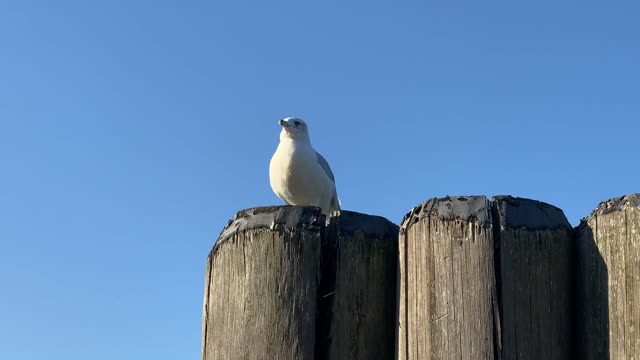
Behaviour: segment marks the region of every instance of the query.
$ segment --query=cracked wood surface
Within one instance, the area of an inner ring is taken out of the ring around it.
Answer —
[[[640,193],[602,202],[573,232],[560,209],[534,200],[498,196],[489,201],[483,196],[431,199],[412,210],[403,221],[398,238],[393,236],[396,227],[384,219],[345,211],[326,228],[324,218],[316,209],[284,206],[242,210],[223,230],[207,261],[203,315],[203,360],[224,359],[355,359],[384,358],[413,359],[640,359]],[[391,351],[395,333],[395,348]]]
[[[586,218],[581,222],[577,232],[577,317],[577,343],[581,359],[640,359],[640,193],[604,201]]]
[[[428,359],[569,359],[571,346],[570,291],[572,229],[560,209],[538,201],[503,196],[495,197],[490,204],[484,196],[434,198],[413,209],[403,220],[399,240],[399,270],[400,274],[397,349],[398,360]]]
[[[397,358],[403,360],[426,359],[494,359],[494,327],[493,300],[495,291],[492,229],[486,197],[473,197],[454,197],[430,200],[412,210],[405,218],[402,224],[399,239],[399,299],[397,346]]]
[[[331,219],[329,226],[325,228],[325,219],[315,207],[280,206],[249,209],[239,212],[224,229],[209,256],[207,263],[203,317],[202,360],[231,359],[346,359],[363,360],[393,357],[395,332],[397,245],[398,227],[384,218],[346,211]]]
[[[339,217],[331,219],[328,234],[336,249],[335,258],[335,286],[329,299],[333,301],[330,308],[332,319],[329,324],[331,338],[326,356],[317,356],[316,359],[348,359],[352,360],[393,359],[395,351],[395,320],[397,303],[396,292],[398,241],[398,226],[383,218],[346,211],[342,211]]]
[[[325,221],[318,209],[297,207],[270,207],[242,210],[227,226],[208,257],[207,263],[203,320],[202,360],[225,359],[280,359],[284,360],[313,359],[315,340],[316,301],[320,267],[321,228],[318,224]]]
[[[498,243],[500,260],[498,281],[500,294],[503,336],[502,359],[539,359],[558,360],[571,358],[571,270],[572,228],[561,210],[551,205],[533,200],[498,195],[491,200],[494,228]]]

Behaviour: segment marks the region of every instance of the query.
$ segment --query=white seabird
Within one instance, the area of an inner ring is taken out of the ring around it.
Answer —
[[[320,207],[323,214],[329,216],[332,212],[340,210],[340,202],[337,194],[334,176],[325,158],[315,151],[311,145],[306,123],[298,118],[289,117],[278,121],[282,128],[280,135],[280,142],[271,160],[269,172],[271,187],[275,194],[286,203],[292,205]]]

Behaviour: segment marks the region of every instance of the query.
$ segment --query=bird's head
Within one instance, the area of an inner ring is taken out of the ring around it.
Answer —
[[[295,140],[309,140],[308,128],[305,122],[301,119],[293,117],[289,117],[282,119],[278,122],[282,127],[283,129],[280,136],[281,140],[284,138],[289,138]]]

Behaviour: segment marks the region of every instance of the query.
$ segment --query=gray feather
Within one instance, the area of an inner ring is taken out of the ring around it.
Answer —
[[[330,167],[328,163],[324,157],[317,152],[316,151],[317,157],[317,159],[318,163],[324,171],[325,173],[331,180],[335,185],[335,181],[334,176]]]
[[[330,205],[331,207],[332,208],[336,210],[340,210],[341,208],[340,200],[339,199],[336,191],[334,189],[334,193],[333,193]]]

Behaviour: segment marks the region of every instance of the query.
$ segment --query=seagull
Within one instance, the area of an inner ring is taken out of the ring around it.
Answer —
[[[274,193],[287,204],[302,206],[315,206],[320,208],[322,213],[328,217],[334,212],[340,210],[340,201],[337,194],[334,176],[328,163],[322,155],[315,151],[311,145],[307,125],[303,120],[293,117],[288,117],[277,122],[282,126],[279,144],[270,162],[269,174],[271,187]]]

